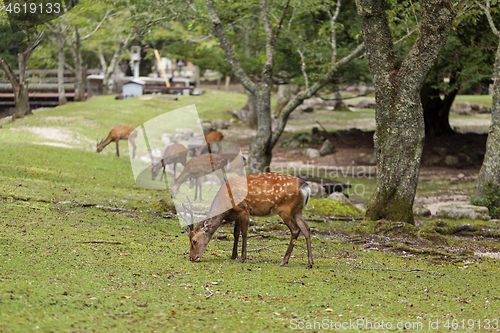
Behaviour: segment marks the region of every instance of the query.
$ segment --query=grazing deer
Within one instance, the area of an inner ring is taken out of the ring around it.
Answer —
[[[240,231],[242,236],[242,250],[240,262],[244,262],[247,254],[247,237],[249,225],[249,216],[268,216],[279,215],[291,231],[291,240],[280,266],[287,264],[299,233],[303,233],[306,239],[308,254],[308,268],[313,267],[313,262],[309,227],[302,216],[302,209],[307,206],[311,192],[309,185],[304,181],[293,176],[276,173],[259,173],[241,177],[231,177],[219,191],[214,199],[210,210],[207,216],[212,216],[201,222],[194,228],[194,220],[191,206],[191,223],[187,218],[186,208],[184,204],[184,214],[179,214],[187,223],[190,242],[190,261],[199,261],[204,253],[213,234],[221,225],[223,220],[235,222],[234,233],[234,241],[231,259],[237,259],[238,242]],[[213,212],[224,212],[217,215]],[[240,202],[235,206],[234,201]]]
[[[226,173],[235,172],[238,176],[242,176],[246,173],[244,167],[246,163],[246,161],[245,157],[241,156],[241,158],[239,154],[219,154],[219,156],[221,156],[231,162],[225,170]],[[190,181],[189,188],[190,188],[194,187],[195,183],[195,179],[193,177]],[[209,189],[206,191],[210,191],[212,185],[210,185]]]
[[[176,177],[176,167],[177,163],[181,163],[185,168],[186,164],[186,160],[188,152],[187,148],[181,144],[175,143],[165,148],[162,154],[161,161],[158,163],[153,165],[151,169],[152,176],[152,180],[155,180],[160,170],[164,169],[166,165],[173,164],[174,174],[174,180]],[[160,180],[160,182],[163,178],[163,171]]]
[[[195,156],[199,156],[207,152],[212,154],[212,149],[214,145],[211,147],[210,143],[221,142],[224,137],[222,133],[217,131],[211,131],[206,137],[205,135],[205,140],[207,144],[200,147],[196,150],[195,155]],[[220,151],[217,152],[220,153]],[[220,145],[219,148],[220,150]]]
[[[119,140],[125,140],[129,139],[130,142],[133,148],[132,158],[135,158],[135,149],[136,151],[135,138],[137,137],[137,133],[133,127],[127,126],[120,126],[115,128],[111,131],[106,139],[101,141],[97,143],[97,153],[99,153],[108,145],[113,141],[116,142],[116,154],[119,158]]]
[[[200,156],[191,158],[180,175],[170,187],[172,198],[176,196],[181,185],[187,180],[191,178],[195,178],[196,182],[195,195],[194,200],[196,200],[199,186],[200,192],[200,203],[202,200],[202,181],[204,176],[213,172],[219,169],[227,168],[229,165],[229,160],[216,154],[205,154]],[[223,174],[224,173],[218,172],[216,174],[220,179],[223,184],[225,180]]]

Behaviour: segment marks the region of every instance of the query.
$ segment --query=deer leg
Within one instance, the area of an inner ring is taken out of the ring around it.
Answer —
[[[200,177],[197,181],[197,187],[199,187],[199,189],[200,197],[199,202],[202,202],[202,189],[203,177]]]
[[[282,218],[284,222],[288,227],[291,233],[291,237],[290,242],[284,257],[282,261],[279,265],[279,266],[283,266],[287,264],[291,255],[292,252],[297,239],[300,233],[300,229],[296,222],[286,213],[281,212],[277,214]]]
[[[120,157],[120,151],[118,149],[118,142],[120,142],[120,140],[116,140],[116,156]]]
[[[243,214],[244,216],[239,217],[241,225],[242,245],[242,253],[239,261],[242,263],[246,260],[247,248],[247,239],[249,224],[249,216],[245,214]]]
[[[174,173],[174,179],[176,179],[176,168],[177,162],[174,161],[174,167],[173,165]]]
[[[241,227],[241,221],[238,219],[237,219],[233,222],[235,222],[234,231],[233,236],[234,234],[234,239],[233,250],[232,254],[231,259],[237,259],[238,255],[238,243]]]
[[[313,265],[312,250],[310,235],[310,228],[306,222],[304,220],[302,216],[302,211],[299,210],[295,215],[294,218],[298,226],[306,239],[307,248],[308,252],[308,264],[307,268],[312,268]]]

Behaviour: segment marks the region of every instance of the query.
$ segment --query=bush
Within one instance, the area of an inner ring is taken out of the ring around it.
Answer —
[[[489,181],[485,186],[484,198],[477,198],[472,200],[472,204],[478,206],[484,206],[488,208],[490,217],[496,219],[500,218],[500,186],[494,184]]]

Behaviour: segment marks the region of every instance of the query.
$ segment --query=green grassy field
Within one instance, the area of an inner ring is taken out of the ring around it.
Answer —
[[[358,331],[369,325],[386,325],[381,331],[397,330],[398,325],[407,325],[408,331],[429,332],[445,332],[458,324],[458,331],[498,331],[500,288],[496,280],[500,270],[497,260],[473,256],[470,249],[476,247],[499,252],[498,242],[472,233],[468,238],[441,235],[431,230],[467,223],[498,232],[498,225],[492,222],[419,220],[429,237],[422,244],[431,247],[430,239],[435,239],[439,249],[423,250],[417,244],[423,236],[413,231],[407,236],[349,236],[359,226],[361,213],[345,205],[322,199],[313,199],[305,215],[313,231],[312,241],[315,266],[308,271],[304,237],[299,237],[289,264],[278,268],[289,241],[289,231],[274,218],[254,219],[249,238],[249,259],[243,264],[229,259],[232,243],[232,230],[229,225],[219,229],[200,263],[191,263],[188,259],[188,239],[175,215],[160,209],[158,202],[171,196],[165,191],[143,189],[135,185],[125,144],[121,145],[121,158],[115,157],[113,144],[101,154],[95,154],[95,139],[106,136],[113,126],[124,124],[135,126],[155,116],[179,107],[196,103],[200,116],[212,119],[225,118],[225,110],[243,106],[246,95],[209,93],[200,97],[183,97],[177,102],[161,100],[142,101],[137,99],[116,101],[111,97],[102,97],[39,112],[13,123],[3,123],[0,137],[0,332],[209,332]],[[75,149],[46,145],[62,143],[59,137],[48,137],[29,129],[55,127],[69,138],[67,144]],[[375,183],[367,178],[366,187],[373,192]],[[334,329],[342,324],[345,329]]]

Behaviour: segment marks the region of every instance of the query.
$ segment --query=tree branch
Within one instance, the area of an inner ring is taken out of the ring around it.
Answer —
[[[111,11],[112,10],[108,10],[105,15],[103,19],[101,21],[96,27],[93,31],[84,37],[80,37],[82,38],[79,40],[84,40],[88,38],[97,31],[106,19],[107,19],[108,15]]]
[[[44,31],[41,31],[35,39],[29,44],[27,49],[23,52],[21,54],[28,59],[31,55],[35,48],[38,46],[42,39],[44,35]]]
[[[332,64],[327,73],[310,88],[297,94],[293,99],[289,101],[281,111],[277,126],[273,133],[270,145],[272,148],[276,144],[282,133],[286,125],[286,123],[291,113],[297,107],[306,99],[311,97],[329,82],[330,82],[339,68],[355,58],[364,50],[365,45],[362,43],[354,50],[351,53],[334,64]]]
[[[337,51],[336,40],[335,23],[340,11],[341,1],[342,0],[338,0],[335,13],[332,15],[327,5],[326,0],[323,0],[323,3],[326,10],[330,19],[331,35],[332,57],[332,63],[336,63]]]
[[[19,82],[17,78],[9,64],[6,62],[4,58],[0,56],[0,65],[4,70],[11,84],[15,91],[15,87],[19,86]]]
[[[482,5],[479,1],[475,1],[475,2],[484,12],[487,18],[489,24],[492,31],[495,35],[500,37],[500,33],[497,29],[490,12],[490,4],[488,0],[486,2],[487,6],[486,7]]]
[[[256,89],[256,85],[248,76],[243,70],[233,51],[230,43],[228,39],[223,26],[217,14],[215,9],[213,0],[206,0],[207,7],[210,19],[213,26],[216,34],[219,39],[221,48],[225,51],[227,58],[233,72],[248,91],[254,93]]]
[[[269,9],[267,5],[266,0],[259,0],[261,19],[263,22],[264,30],[266,41],[266,60],[263,71],[263,76],[265,77],[267,73],[271,73],[273,63],[274,55],[274,47],[272,44],[273,35],[271,25],[269,18]]]
[[[290,0],[287,0],[287,1],[284,8],[283,9],[278,25],[274,36],[271,42],[271,46],[272,44],[273,48],[275,44],[279,34],[281,28],[283,23],[284,18],[290,2]]]

